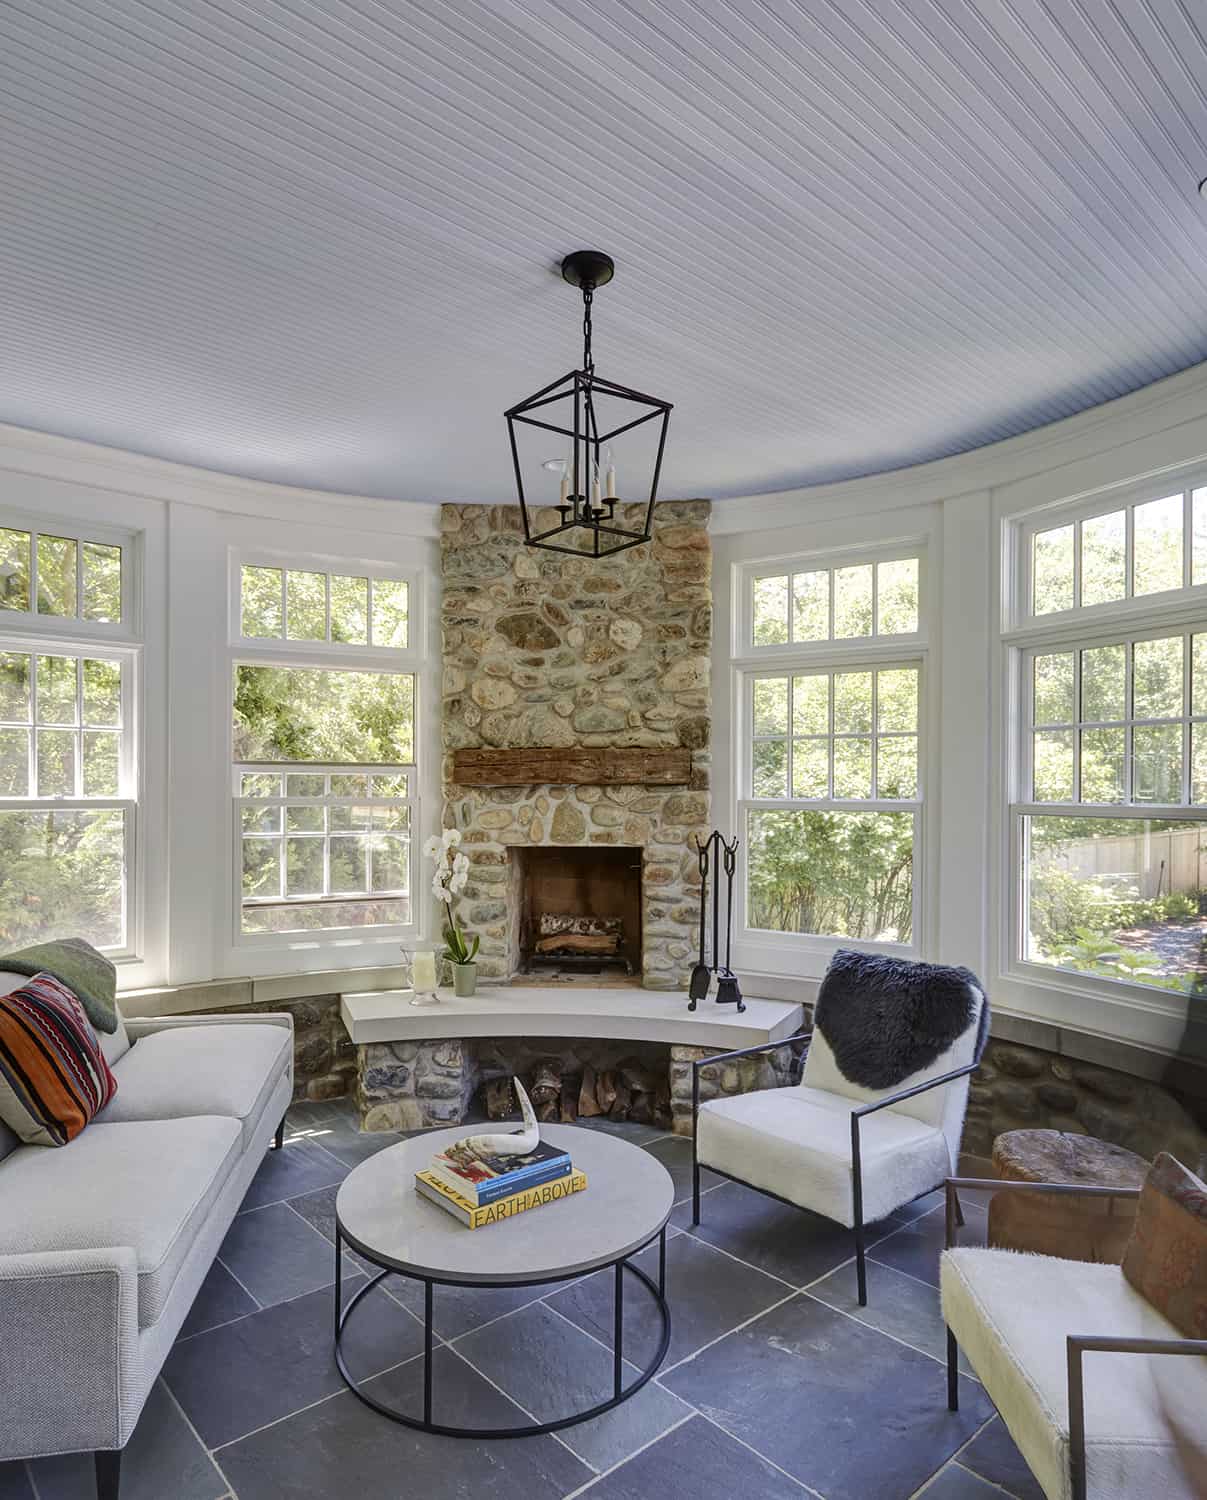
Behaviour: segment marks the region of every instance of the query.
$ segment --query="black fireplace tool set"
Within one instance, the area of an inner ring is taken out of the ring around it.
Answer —
[[[695,839],[701,881],[700,908],[699,955],[689,977],[689,1011],[695,1011],[699,1000],[707,998],[713,973],[717,976],[718,985],[715,1002],[719,1004],[735,1004],[739,1013],[746,1009],[737,979],[731,968],[733,910],[733,886],[739,840],[735,837],[731,843],[727,842],[718,830],[714,830],[705,842]],[[720,876],[723,870],[727,880],[726,911],[725,964],[719,964],[720,946],[719,912]],[[710,871],[714,877],[712,891],[712,924],[711,965],[706,960],[707,907]]]

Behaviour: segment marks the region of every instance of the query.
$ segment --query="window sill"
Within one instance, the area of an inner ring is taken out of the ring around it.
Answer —
[[[396,988],[401,980],[398,965],[380,965],[358,968],[323,969],[310,972],[210,980],[174,986],[162,986],[120,990],[117,997],[124,1017],[186,1014],[238,1006],[256,1007],[317,996],[336,996],[347,990],[370,991]]]

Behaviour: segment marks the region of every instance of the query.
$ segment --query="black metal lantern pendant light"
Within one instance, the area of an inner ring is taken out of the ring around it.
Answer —
[[[584,556],[603,557],[649,541],[671,403],[601,378],[595,372],[592,351],[592,307],[594,291],[613,279],[614,262],[600,251],[580,250],[564,258],[561,269],[564,280],[581,289],[584,304],[582,368],[572,371],[505,411],[527,546]],[[646,498],[644,477],[636,484],[636,465],[617,467],[612,446],[618,438],[649,422],[655,424],[656,450]],[[542,459],[528,491],[517,438],[517,424],[558,434],[569,441],[565,456]],[[644,504],[644,523],[641,531],[618,522],[615,508],[626,499]],[[557,524],[542,530],[534,529],[533,512],[539,507],[553,508],[560,518]],[[624,495],[618,494],[618,472],[623,478]]]

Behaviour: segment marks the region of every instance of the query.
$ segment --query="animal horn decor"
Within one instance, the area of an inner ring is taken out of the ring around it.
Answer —
[[[489,1155],[498,1156],[525,1155],[535,1150],[540,1141],[539,1125],[529,1097],[519,1078],[515,1077],[513,1082],[523,1118],[523,1129],[518,1132],[471,1135],[459,1143],[480,1157]]]

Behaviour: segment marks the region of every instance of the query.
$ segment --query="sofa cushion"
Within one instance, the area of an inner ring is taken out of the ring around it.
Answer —
[[[117,1028],[111,1033],[97,1032],[103,1055],[111,1069],[129,1048],[130,1044],[120,1009],[116,1013]],[[0,969],[0,996],[10,993],[25,983],[28,976],[11,970]],[[6,1154],[5,1150],[2,1130],[0,1130],[0,1160]]]
[[[77,996],[49,973],[40,973],[0,999],[0,1118],[26,1143],[59,1148],[77,1136],[114,1095],[116,1081],[102,1053],[97,1036]]]
[[[850,1123],[852,1100],[819,1089],[785,1088],[764,1090],[710,1102],[700,1108],[697,1131],[699,1159],[706,1164],[848,1226],[854,1223]],[[920,1193],[936,1187],[951,1170],[945,1135],[934,1126],[887,1108],[863,1119],[860,1129],[864,1221],[873,1222]]]
[[[223,1115],[241,1122],[244,1150],[248,1148],[268,1099],[292,1060],[292,1034],[287,1028],[270,1024],[208,1025],[175,1027],[146,1035],[135,1043],[117,1065],[118,1094],[102,1118],[107,1122],[181,1118],[193,1115]]]
[[[1119,1266],[1072,1261],[1005,1250],[962,1248],[944,1252],[941,1263],[942,1312],[1047,1496],[1054,1500],[1070,1496],[1066,1339],[1069,1334],[1175,1339],[1178,1331],[1128,1284]],[[1201,1493],[1187,1479],[1179,1449],[1179,1434],[1191,1445],[1202,1438],[1202,1413],[1207,1410],[1207,1360],[1172,1356],[1090,1353],[1083,1356],[1089,1494],[1097,1500],[1160,1494],[1166,1500]]]
[[[1161,1152],[1153,1162],[1143,1186],[1133,1230],[1123,1255],[1122,1270],[1130,1284],[1173,1323],[1186,1338],[1207,1340],[1207,1185],[1168,1153]]]
[[[98,1120],[67,1146],[53,1152],[25,1145],[11,1154],[0,1169],[4,1210],[0,1217],[0,1254],[45,1250],[129,1247],[137,1253],[139,1324],[145,1328],[159,1320],[182,1264],[242,1148],[238,1121],[211,1115],[185,1119],[113,1124]]]

